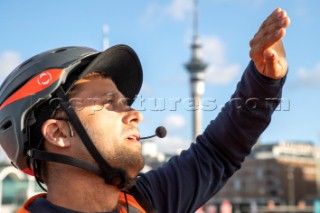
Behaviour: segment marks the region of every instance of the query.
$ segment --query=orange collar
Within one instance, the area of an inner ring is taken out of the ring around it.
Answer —
[[[120,203],[119,212],[122,213],[127,213],[126,206],[128,202],[129,209],[130,208],[132,208],[138,210],[142,213],[146,213],[144,209],[140,206],[133,196],[121,192],[119,198],[119,205]],[[33,196],[26,201],[23,205],[16,213],[30,213],[27,209],[28,206],[36,199],[40,197],[46,198],[46,193],[42,193]]]

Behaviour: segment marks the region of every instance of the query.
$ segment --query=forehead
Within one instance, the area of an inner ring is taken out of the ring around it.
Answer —
[[[112,95],[123,97],[123,96],[111,78],[95,78],[93,79],[81,79],[76,82],[73,89],[72,90],[70,95],[74,97],[74,96],[81,97],[88,97],[86,98],[95,97],[99,97],[106,94],[114,94]]]

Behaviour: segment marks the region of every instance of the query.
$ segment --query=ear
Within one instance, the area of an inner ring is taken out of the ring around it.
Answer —
[[[69,129],[66,123],[66,121],[60,120],[50,119],[46,121],[45,121],[43,125],[42,126],[42,133],[46,141],[47,141],[51,144],[60,147],[69,147],[70,145],[70,134]]]

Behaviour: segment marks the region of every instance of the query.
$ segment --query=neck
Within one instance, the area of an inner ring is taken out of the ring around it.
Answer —
[[[107,185],[102,178],[88,172],[84,171],[78,171],[81,169],[67,167],[64,171],[53,171],[55,177],[48,177],[48,188],[47,199],[54,204],[65,208],[83,212],[98,212],[111,211],[116,209],[117,207],[120,191],[117,187],[111,185]]]

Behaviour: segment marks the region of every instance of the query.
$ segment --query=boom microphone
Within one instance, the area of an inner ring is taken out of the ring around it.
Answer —
[[[155,134],[150,136],[144,137],[140,137],[140,140],[143,140],[151,138],[157,136],[160,138],[164,138],[166,136],[167,132],[165,128],[166,127],[160,126],[156,128],[155,133]]]

